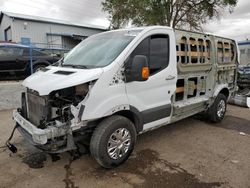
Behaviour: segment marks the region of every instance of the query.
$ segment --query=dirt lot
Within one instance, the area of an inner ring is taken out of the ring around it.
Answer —
[[[19,133],[15,133],[14,142],[18,148],[18,153],[12,154],[7,150],[2,148],[0,151],[0,187],[64,187],[68,188],[85,187],[179,187],[195,187],[199,188],[218,187],[250,188],[250,109],[242,108],[234,106],[229,106],[227,115],[223,122],[219,124],[213,124],[204,122],[194,118],[189,118],[176,123],[139,136],[137,145],[133,154],[125,164],[113,170],[106,170],[102,168],[87,154],[77,157],[72,157],[69,152],[52,156],[35,149],[23,140]],[[10,133],[13,126],[10,109],[5,111],[0,111],[0,145],[3,145]],[[244,131],[245,135],[239,134]]]
[[[21,102],[20,101],[21,96],[21,92],[25,91],[25,88],[21,86],[22,81],[21,80],[19,81],[0,81],[0,110],[10,109],[19,107]]]

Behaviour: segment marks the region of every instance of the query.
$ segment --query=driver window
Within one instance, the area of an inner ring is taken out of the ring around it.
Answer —
[[[150,71],[150,75],[152,75],[162,70],[168,66],[169,60],[169,39],[168,35],[153,35],[143,40],[135,49],[131,54],[129,58],[129,62],[130,60],[131,62],[135,55],[143,55],[147,57]]]
[[[153,74],[158,72],[162,70],[168,66],[169,60],[169,39],[167,35],[152,35],[150,41],[150,63],[149,61],[150,74]]]

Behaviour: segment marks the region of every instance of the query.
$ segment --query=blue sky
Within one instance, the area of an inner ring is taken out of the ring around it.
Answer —
[[[28,14],[38,16],[70,21],[76,23],[102,26],[107,27],[109,26],[109,22],[107,19],[107,14],[102,11],[101,2],[103,0],[36,0],[0,0],[0,10],[12,12],[17,13]],[[238,4],[231,15],[226,9],[223,14],[219,20],[208,21],[210,22],[204,26],[204,31],[207,32],[222,36],[233,38],[237,40],[245,40],[246,38],[250,38],[250,0],[238,0]]]

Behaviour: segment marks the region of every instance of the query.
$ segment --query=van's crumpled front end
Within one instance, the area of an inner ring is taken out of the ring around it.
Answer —
[[[66,150],[71,150],[76,148],[73,138],[74,131],[87,126],[88,121],[81,121],[81,116],[84,109],[83,101],[88,97],[90,89],[92,88],[102,71],[96,71],[96,74],[90,74],[95,77],[87,79],[87,82],[82,84],[74,85],[77,81],[78,74],[83,75],[83,72],[87,72],[87,70],[74,70],[75,76],[59,75],[54,73],[59,71],[57,67],[49,67],[48,72],[43,72],[41,71],[35,74],[24,81],[23,85],[27,87],[27,92],[22,94],[21,100],[22,106],[21,108],[13,111],[13,118],[17,123],[19,132],[26,138],[39,148],[51,152],[62,152]],[[46,85],[45,88],[38,88],[38,84],[33,86],[31,83],[42,83],[45,77],[51,77],[53,84],[51,85]],[[73,80],[68,86],[64,79]],[[41,96],[40,93],[46,94]],[[52,89],[57,88],[57,91]],[[57,78],[61,76],[61,79]],[[64,82],[64,85],[61,83]]]

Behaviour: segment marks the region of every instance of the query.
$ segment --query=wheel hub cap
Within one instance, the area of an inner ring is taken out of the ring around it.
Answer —
[[[221,118],[224,114],[226,109],[226,105],[224,100],[221,100],[218,105],[217,112],[218,117]]]
[[[111,134],[111,135],[108,141],[107,148],[108,155],[113,159],[117,159],[123,157],[127,152],[131,145],[131,136],[129,131],[125,128],[120,128]]]

